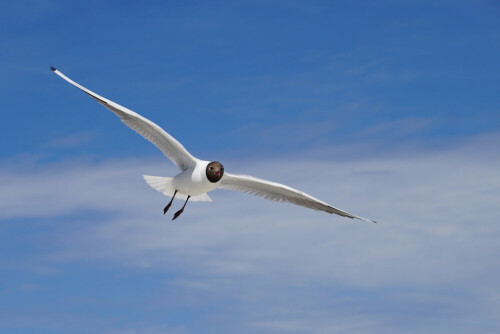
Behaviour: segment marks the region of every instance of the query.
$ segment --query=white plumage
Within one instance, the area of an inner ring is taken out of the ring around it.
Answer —
[[[178,166],[181,172],[174,177],[144,176],[145,181],[153,188],[167,196],[171,197],[175,196],[180,199],[195,201],[212,201],[207,193],[217,188],[240,191],[278,202],[287,202],[312,209],[350,218],[354,218],[370,222],[376,222],[343,211],[317,199],[305,193],[282,184],[277,183],[245,175],[237,175],[225,173],[221,164],[220,176],[215,183],[207,178],[211,162],[201,160],[194,157],[174,138],[153,122],[130,110],[91,91],[75,82],[56,69],[51,67],[56,74],[65,80],[83,91],[120,117],[124,123],[156,146],[173,162]],[[174,220],[182,211],[184,207],[174,216]],[[165,213],[170,206],[172,200],[164,211]]]
[[[164,177],[156,176],[142,175],[147,184],[156,190],[165,195],[169,197],[173,196],[176,189],[175,188],[172,183],[173,177]],[[201,201],[212,202],[211,198],[209,197],[207,193],[203,193],[203,194],[195,196],[190,196],[190,201]],[[187,195],[178,192],[175,198],[182,200],[187,200]]]

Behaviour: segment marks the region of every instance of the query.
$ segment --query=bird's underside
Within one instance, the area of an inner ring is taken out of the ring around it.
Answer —
[[[164,130],[153,122],[134,112],[85,88],[67,77],[55,68],[51,67],[53,72],[71,84],[77,87],[118,116],[122,122],[145,138],[163,152],[165,156],[177,165],[180,170],[179,174],[172,178],[148,176],[144,176],[147,183],[155,189],[170,197],[170,201],[163,210],[164,214],[170,209],[174,198],[185,199],[184,206],[174,214],[173,220],[177,218],[184,210],[188,201],[212,201],[206,192],[219,188],[244,192],[278,202],[286,202],[315,210],[375,223],[375,221],[357,216],[336,208],[305,193],[285,185],[245,175],[240,175],[225,173],[223,165],[213,160],[212,162],[200,160],[191,155],[179,142]]]

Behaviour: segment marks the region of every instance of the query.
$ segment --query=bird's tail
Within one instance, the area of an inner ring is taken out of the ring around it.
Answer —
[[[147,184],[156,190],[167,196],[172,197],[174,194],[175,190],[172,184],[173,177],[162,177],[156,176],[142,175]],[[204,194],[190,197],[190,201],[206,201],[210,202],[212,201],[208,195],[209,194],[204,193]],[[182,194],[178,192],[175,197],[176,199],[185,200],[187,199],[187,195]]]

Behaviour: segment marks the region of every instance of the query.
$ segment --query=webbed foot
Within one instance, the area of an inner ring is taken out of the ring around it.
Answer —
[[[171,200],[165,207],[163,211],[163,214],[166,214],[167,210],[168,211],[172,204],[173,200],[174,199],[177,192],[177,190],[175,190],[174,194]]]
[[[182,209],[180,210],[175,213],[173,218],[171,219],[174,220],[180,216],[184,210]]]

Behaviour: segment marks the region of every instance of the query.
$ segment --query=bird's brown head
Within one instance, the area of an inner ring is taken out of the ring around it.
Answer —
[[[208,179],[210,182],[215,183],[219,181],[222,177],[224,173],[224,168],[221,163],[215,161],[209,163],[206,168],[206,175]]]

